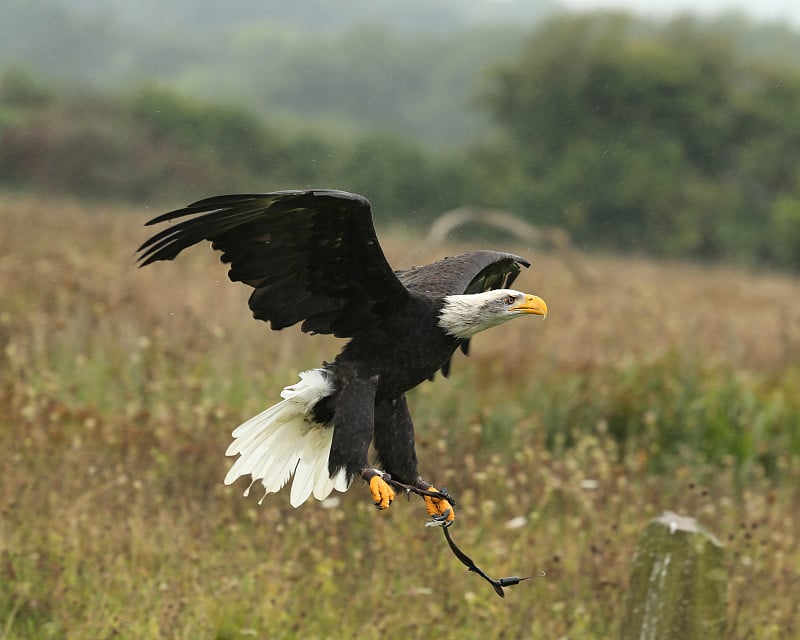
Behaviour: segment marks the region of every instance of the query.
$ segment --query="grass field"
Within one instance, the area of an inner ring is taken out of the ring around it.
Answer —
[[[212,252],[198,248],[174,263],[134,269],[133,250],[148,235],[141,223],[158,212],[7,196],[0,201],[0,438],[4,461],[0,484],[0,638],[511,638],[614,638],[619,630],[635,539],[651,518],[668,509],[700,519],[725,544],[730,638],[795,638],[800,632],[800,300],[797,278],[728,268],[605,257],[587,259],[593,282],[577,282],[558,256],[511,244],[503,247],[534,258],[534,267],[519,278],[519,288],[544,296],[551,311],[546,321],[517,321],[474,340],[470,358],[456,357],[450,380],[426,384],[411,394],[422,473],[460,498],[453,536],[482,567],[497,576],[543,571],[548,575],[512,588],[503,601],[455,560],[437,530],[427,529],[421,500],[398,501],[386,512],[377,512],[359,482],[338,500],[291,508],[285,491],[257,506],[258,496],[242,497],[244,485],[221,486],[230,459],[223,457],[232,427],[274,402],[298,372],[334,355],[339,341],[289,330],[274,334],[248,317],[246,287],[230,284]],[[383,230],[392,263],[403,266],[412,239]]]

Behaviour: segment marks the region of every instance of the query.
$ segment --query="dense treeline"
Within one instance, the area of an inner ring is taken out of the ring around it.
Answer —
[[[0,85],[0,179],[8,186],[144,201],[189,198],[214,192],[328,185],[368,194],[380,214],[423,225],[443,211],[466,203],[508,208],[536,224],[564,226],[581,245],[699,258],[732,259],[798,268],[800,258],[800,65],[751,55],[717,25],[683,19],[664,24],[647,23],[618,13],[554,18],[532,32],[517,59],[498,66],[483,81],[478,100],[492,124],[468,146],[438,149],[391,134],[320,126],[291,128],[234,103],[204,102],[153,84],[110,97],[50,89],[35,77],[19,71],[7,71]]]
[[[462,202],[463,192],[455,187],[465,172],[455,157],[438,158],[416,145],[387,134],[376,133],[341,137],[332,132],[312,129],[288,131],[266,124],[251,111],[235,105],[203,103],[152,85],[118,98],[91,95],[54,95],[43,85],[21,72],[8,72],[0,83],[0,183],[7,188],[35,189],[47,193],[69,193],[84,197],[163,203],[223,191],[257,191],[330,185],[367,194],[382,214],[420,214],[408,223],[425,223],[430,216]]]
[[[0,67],[22,65],[66,85],[76,83],[102,92],[139,83],[145,77],[202,100],[224,100],[246,105],[276,123],[307,126],[309,122],[321,122],[342,132],[376,128],[426,142],[454,146],[470,138],[474,129],[487,126],[488,116],[470,104],[485,67],[516,54],[525,35],[538,16],[554,9],[548,1],[509,0],[499,4],[488,0],[416,0],[400,3],[383,0],[356,0],[346,3],[312,0],[294,3],[277,0],[180,0],[167,3],[151,0],[133,3],[122,0],[5,0],[0,30]]]
[[[800,265],[800,66],[770,66],[744,58],[726,37],[685,18],[655,29],[622,14],[553,20],[536,32],[517,61],[497,71],[485,102],[508,135],[504,172],[509,205],[520,210],[537,210],[540,219],[563,224],[576,238],[618,248],[640,249],[671,255],[736,258]]]

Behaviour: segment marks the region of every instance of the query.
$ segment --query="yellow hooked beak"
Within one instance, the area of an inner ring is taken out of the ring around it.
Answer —
[[[548,311],[547,306],[544,300],[537,296],[526,293],[524,301],[517,305],[509,308],[510,311],[519,313],[546,316]]]

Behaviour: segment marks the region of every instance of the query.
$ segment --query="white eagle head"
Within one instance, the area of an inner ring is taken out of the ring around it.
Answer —
[[[448,334],[460,339],[467,339],[484,330],[524,315],[547,316],[547,305],[540,297],[511,289],[499,289],[475,294],[451,295],[444,298],[444,303],[440,312],[438,324]]]

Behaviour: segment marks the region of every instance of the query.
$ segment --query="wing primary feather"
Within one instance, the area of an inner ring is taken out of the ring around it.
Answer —
[[[162,260],[172,260],[184,250],[206,239],[229,266],[228,277],[234,281],[243,281],[254,288],[249,307],[257,319],[269,321],[275,329],[303,321],[303,331],[333,334],[338,337],[352,337],[366,326],[389,321],[402,309],[407,309],[417,300],[389,266],[376,235],[369,201],[362,196],[340,191],[317,190],[225,195],[206,198],[152,219],[149,224],[175,222],[154,234],[139,247],[138,263],[141,267]]]
[[[265,209],[261,206],[236,208],[219,214],[215,211],[193,219],[187,220],[156,234],[140,247],[139,251],[146,249],[140,258],[140,266],[144,266],[158,260],[172,260],[183,250],[203,240],[211,240],[225,233],[256,219]]]

